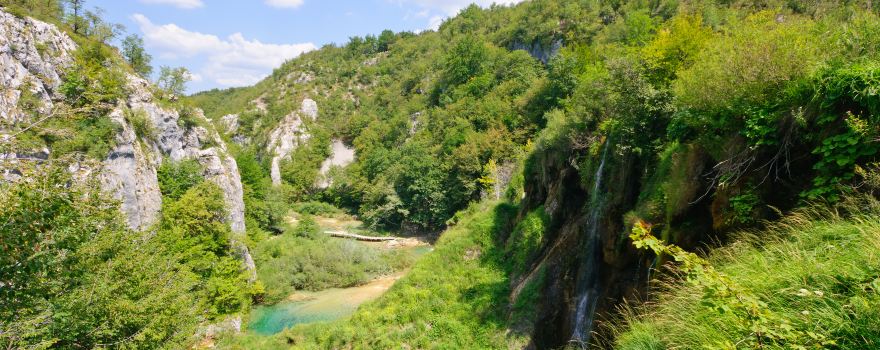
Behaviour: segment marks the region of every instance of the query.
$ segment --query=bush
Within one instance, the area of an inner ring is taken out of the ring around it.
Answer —
[[[504,251],[495,245],[496,230],[507,215],[496,216],[501,207],[483,204],[473,206],[460,216],[461,221],[442,235],[433,251],[418,261],[406,276],[397,282],[395,286],[375,301],[361,306],[351,318],[328,324],[316,324],[300,325],[286,332],[278,341],[290,341],[303,348],[337,348],[345,346],[353,348],[393,348],[400,344],[406,344],[414,348],[494,348],[523,347],[521,336],[507,331],[507,314],[510,283],[504,270]],[[518,315],[528,316],[531,296],[527,296],[517,305]]]
[[[125,115],[125,119],[133,128],[136,136],[143,140],[154,140],[157,136],[157,131],[154,124],[144,110],[126,110]]]
[[[322,202],[312,201],[307,202],[302,202],[293,204],[293,210],[298,213],[308,215],[312,215],[331,216],[343,213],[341,210],[330,204]]]
[[[202,176],[203,170],[201,164],[196,160],[191,159],[176,161],[165,159],[157,170],[157,174],[160,190],[163,196],[172,201],[180,198],[191,188],[205,181]]]
[[[507,248],[507,253],[510,258],[509,262],[511,270],[516,274],[526,272],[527,265],[542,246],[543,242],[543,238],[550,220],[549,216],[545,213],[542,206],[528,213],[516,226],[508,239]]]

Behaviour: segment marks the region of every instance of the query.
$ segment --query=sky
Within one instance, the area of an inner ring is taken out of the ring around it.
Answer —
[[[187,90],[191,93],[210,89],[253,85],[287,60],[327,44],[345,44],[351,36],[377,35],[387,28],[396,32],[436,29],[444,19],[454,15],[472,2],[486,7],[494,3],[509,5],[523,0],[121,0],[86,0],[86,8],[101,8],[107,21],[124,25],[127,32],[137,34],[144,38],[146,50],[152,55],[155,72],[161,66],[186,67],[192,74]]]

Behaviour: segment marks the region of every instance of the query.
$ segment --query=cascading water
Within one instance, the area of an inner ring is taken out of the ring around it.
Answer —
[[[577,281],[577,295],[578,299],[575,311],[571,341],[583,347],[588,345],[591,332],[598,294],[598,272],[596,268],[600,260],[601,252],[599,238],[599,221],[602,210],[602,198],[601,193],[604,174],[604,168],[610,145],[610,141],[606,141],[602,157],[595,175],[590,204],[591,208],[589,218],[585,243],[586,254],[583,260],[584,264],[580,268]]]

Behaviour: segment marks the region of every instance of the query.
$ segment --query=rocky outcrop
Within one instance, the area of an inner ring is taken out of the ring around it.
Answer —
[[[302,101],[300,110],[288,114],[282,121],[270,134],[267,151],[273,155],[270,172],[273,185],[281,185],[281,178],[280,165],[282,160],[289,155],[292,151],[305,142],[311,137],[304,125],[304,117],[314,121],[318,115],[318,108],[317,103],[313,100],[307,98]]]
[[[238,131],[239,127],[239,114],[228,114],[220,118],[221,124],[223,126],[224,132],[230,134],[234,134]]]
[[[332,168],[343,168],[355,161],[355,150],[347,146],[340,140],[333,140],[331,147],[332,155],[322,163],[320,170],[320,179],[318,183],[318,188],[325,189],[329,187],[332,183],[331,172]]]
[[[24,93],[32,94],[42,102],[38,112],[42,115],[48,114],[52,109],[52,97],[60,84],[63,70],[73,62],[72,52],[76,49],[75,43],[55,27],[47,23],[28,18],[22,19],[0,10],[0,83],[0,119],[4,124],[30,121],[28,116],[17,106]]]
[[[129,226],[134,229],[144,229],[157,222],[161,208],[162,198],[156,173],[157,166],[155,161],[151,161],[149,151],[144,149],[136,136],[132,126],[125,121],[122,109],[117,109],[110,115],[114,121],[123,126],[123,130],[116,137],[117,144],[103,164],[101,175],[101,182],[104,189],[110,192],[120,203],[121,209],[128,220]]]
[[[228,153],[225,145],[217,132],[201,125],[211,125],[200,111],[187,111],[188,115],[182,116],[180,111],[159,105],[154,96],[151,84],[138,76],[127,74],[127,98],[118,102],[109,115],[110,119],[121,126],[116,136],[115,145],[107,157],[95,165],[73,164],[69,168],[80,177],[96,174],[103,188],[117,199],[130,227],[134,229],[145,229],[158,221],[162,200],[156,172],[163,160],[196,159],[203,166],[205,178],[215,183],[223,190],[228,210],[228,222],[234,234],[233,246],[253,274],[253,260],[242,242],[245,230],[243,190],[236,162]],[[52,25],[37,20],[18,18],[0,10],[0,80],[2,87],[0,94],[0,142],[15,149],[14,138],[15,133],[40,120],[53,117],[53,106],[60,98],[56,93],[65,70],[73,63],[73,53],[77,47],[72,39]],[[13,150],[2,155],[3,164],[0,168],[7,179],[16,176],[14,164],[23,161],[43,161],[50,157],[51,149],[34,150]],[[135,114],[144,117],[154,131],[151,135],[138,135],[126,117]],[[25,94],[37,110],[23,111],[18,105]],[[185,126],[181,121],[184,116],[192,126]],[[305,111],[317,110],[313,102]]]
[[[513,44],[511,50],[525,50],[534,58],[545,64],[549,62],[562,48],[563,44],[562,40],[556,40],[548,45],[537,41],[530,44],[527,44],[519,42]]]

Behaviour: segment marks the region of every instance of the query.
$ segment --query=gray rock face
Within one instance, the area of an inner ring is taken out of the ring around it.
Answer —
[[[512,49],[515,50],[526,50],[531,56],[545,64],[549,62],[559,51],[563,45],[562,40],[558,40],[546,46],[539,42],[535,42],[531,44],[518,43],[514,43]]]
[[[122,109],[116,109],[111,115],[112,119],[123,126],[123,131],[116,135],[117,144],[108,157],[104,162],[100,177],[102,186],[114,196],[120,203],[121,210],[127,218],[129,226],[134,229],[145,229],[157,222],[161,208],[162,198],[157,178],[155,161],[150,159],[149,150],[145,150],[135,134],[131,125],[125,121]]]
[[[307,98],[302,101],[300,111],[289,114],[282,121],[270,134],[268,145],[268,149],[269,153],[274,155],[272,159],[270,173],[273,185],[281,185],[280,163],[286,157],[295,149],[312,137],[305,128],[303,124],[303,118],[309,118],[314,121],[318,115],[318,107],[315,101]]]
[[[235,134],[239,127],[239,118],[238,114],[230,114],[224,116],[220,118],[221,124],[224,128],[224,132],[231,134]]]
[[[342,168],[354,162],[355,158],[355,150],[347,146],[340,140],[333,140],[331,147],[332,152],[331,156],[322,163],[320,170],[320,179],[317,185],[318,188],[325,189],[329,187],[332,183],[332,179],[329,177],[331,169],[335,167]]]
[[[76,48],[75,43],[51,24],[31,19],[21,19],[0,10],[0,83],[0,120],[4,123],[29,122],[27,115],[17,107],[23,93],[31,93],[41,100],[40,114],[45,114],[51,111],[53,94],[61,82],[61,74],[73,61],[72,53]]]
[[[175,161],[187,159],[196,159],[204,168],[204,176],[216,184],[223,190],[229,213],[229,223],[234,233],[241,233],[245,232],[244,215],[243,192],[236,162],[228,153],[224,143],[217,133],[201,126],[197,126],[187,129],[180,125],[179,121],[181,117],[179,111],[166,109],[155,103],[147,81],[137,76],[128,76],[130,93],[128,100],[114,111],[114,119],[126,129],[117,138],[118,144],[107,161],[114,166],[113,171],[107,173],[105,183],[110,184],[130,182],[141,177],[155,177],[155,172],[165,158]],[[123,210],[130,218],[130,225],[135,228],[141,228],[153,222],[147,221],[132,221],[135,217],[147,218],[154,217],[161,207],[153,205],[154,201],[152,197],[144,197],[143,193],[158,191],[158,181],[148,180],[135,182],[144,187],[123,187],[115,192],[122,202]],[[143,114],[153,126],[156,132],[151,139],[137,140],[128,122],[122,117],[126,111]],[[201,111],[194,111],[195,115],[188,117],[208,123]],[[120,167],[118,155],[126,155],[128,166]],[[129,150],[138,148],[147,148],[134,153]]]

